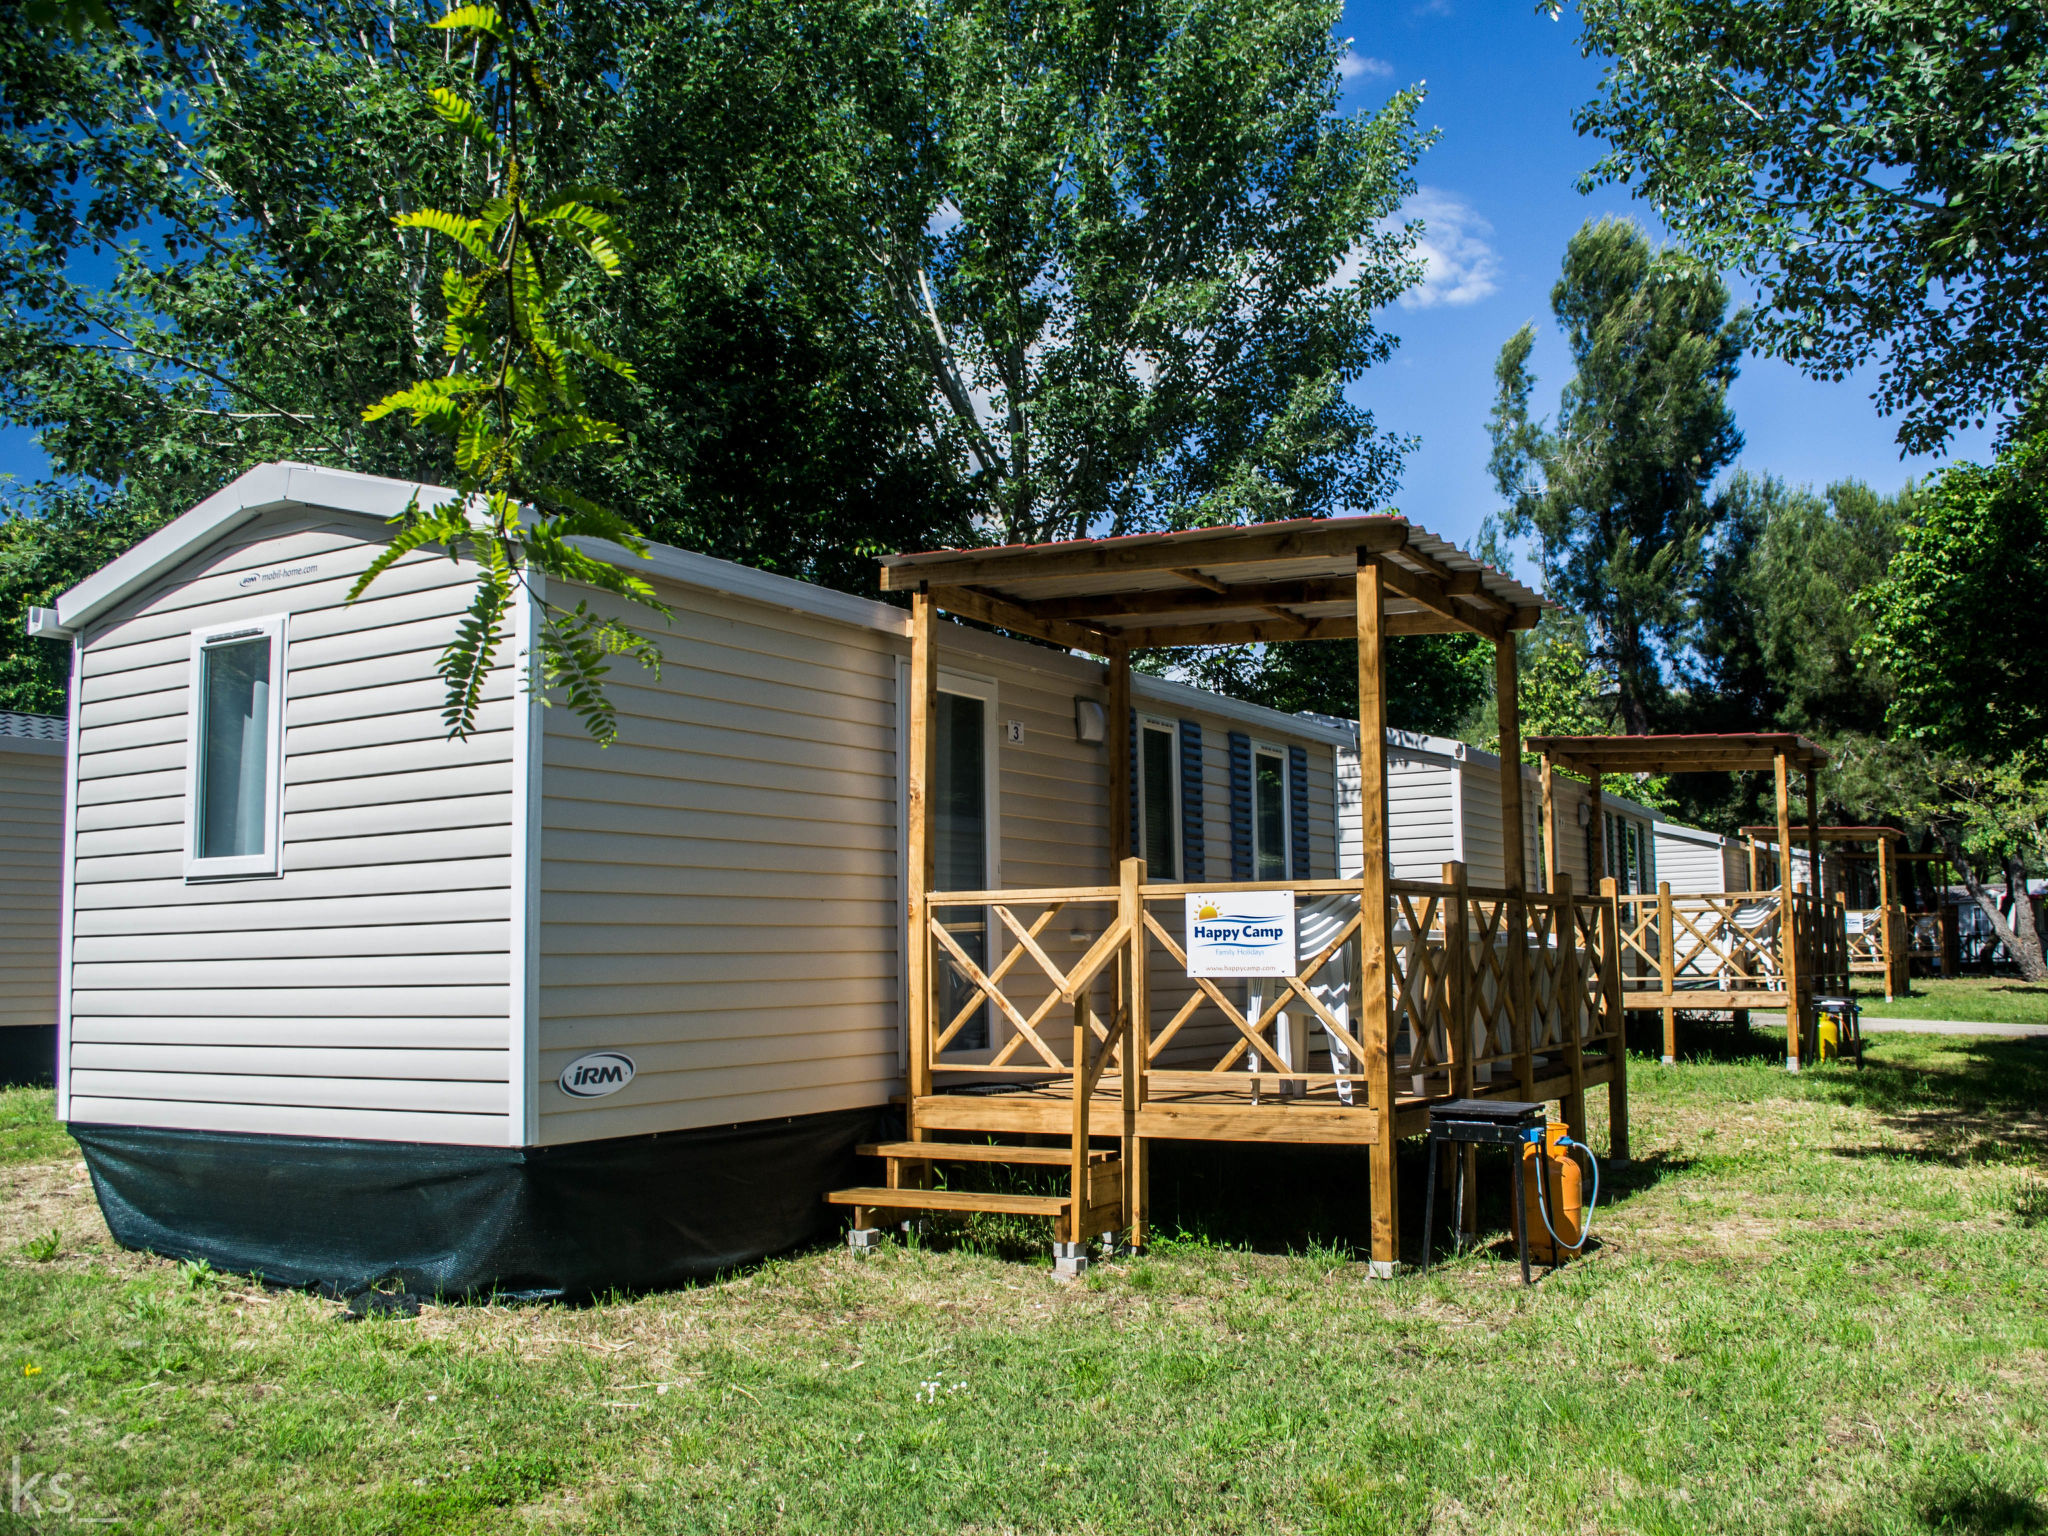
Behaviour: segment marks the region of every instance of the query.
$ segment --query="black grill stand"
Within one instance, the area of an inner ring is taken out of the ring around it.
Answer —
[[[1430,1264],[1440,1143],[1517,1146],[1541,1137],[1546,1119],[1544,1105],[1517,1101],[1460,1099],[1432,1106],[1429,1113],[1428,1161],[1421,1271],[1426,1276]],[[1511,1176],[1515,1234],[1523,1284],[1531,1283],[1526,1216],[1520,1161],[1517,1157]],[[1546,1157],[1538,1155],[1537,1168],[1541,1197],[1548,1202]],[[1462,1211],[1453,1206],[1454,1253],[1462,1243]],[[1556,1268],[1556,1247],[1553,1243],[1551,1270]]]

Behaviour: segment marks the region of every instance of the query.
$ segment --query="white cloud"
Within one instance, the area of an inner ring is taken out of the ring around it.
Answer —
[[[1348,46],[1339,59],[1338,68],[1340,77],[1347,81],[1363,78],[1372,79],[1389,78],[1393,73],[1393,67],[1390,62],[1378,58],[1361,55]]]
[[[1395,223],[1419,221],[1424,225],[1414,253],[1425,267],[1421,282],[1402,296],[1399,302],[1407,309],[1466,305],[1485,299],[1497,291],[1498,259],[1488,239],[1493,232],[1491,224],[1466,201],[1450,193],[1423,187],[1405,204]]]

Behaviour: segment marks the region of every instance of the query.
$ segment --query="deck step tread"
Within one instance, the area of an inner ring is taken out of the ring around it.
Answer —
[[[859,1145],[858,1155],[912,1160],[1005,1163],[1065,1167],[1071,1165],[1071,1152],[1066,1148],[1006,1144],[892,1141]],[[1090,1150],[1089,1163],[1102,1163],[1114,1160],[1121,1154],[1110,1150]]]
[[[894,1210],[979,1211],[1059,1217],[1072,1206],[1068,1197],[989,1193],[957,1190],[872,1187],[854,1187],[831,1192],[826,1198],[828,1203]]]

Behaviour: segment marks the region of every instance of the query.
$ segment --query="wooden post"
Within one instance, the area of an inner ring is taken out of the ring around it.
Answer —
[[[1560,862],[1557,837],[1556,812],[1553,779],[1553,766],[1549,753],[1544,753],[1540,760],[1541,819],[1544,850],[1544,890],[1556,891]]]
[[[1563,1105],[1564,1117],[1571,1138],[1584,1144],[1586,1127],[1583,1046],[1578,1023],[1582,999],[1582,978],[1578,961],[1576,916],[1571,877],[1562,873],[1553,895],[1558,905],[1554,910],[1553,924],[1560,925],[1557,936],[1559,1010],[1563,1025],[1565,1058],[1571,1085]]]
[[[1663,1065],[1675,1065],[1675,1005],[1671,1000],[1675,992],[1674,924],[1671,893],[1668,881],[1660,881],[1658,888],[1658,924],[1660,989],[1666,998],[1662,1010],[1663,1032]]]
[[[1754,894],[1759,888],[1758,853],[1755,835],[1751,834],[1744,834],[1747,847],[1748,873],[1747,891]]]
[[[1530,1014],[1532,996],[1524,858],[1522,846],[1521,741],[1517,668],[1513,637],[1496,641],[1496,703],[1500,753],[1504,887],[1507,896],[1501,929],[1507,945],[1506,972],[1509,994],[1511,1035],[1520,1095],[1525,1101],[1534,1099],[1533,1024]]]
[[[1890,898],[1889,861],[1889,838],[1881,835],[1877,841],[1879,927],[1883,968],[1883,984],[1887,1003],[1894,1000],[1894,971],[1895,945]]]
[[[1108,659],[1109,835],[1110,858],[1112,871],[1135,852],[1131,812],[1132,790],[1132,704],[1129,648],[1124,642],[1112,640]]]
[[[1365,1060],[1368,1103],[1377,1115],[1375,1139],[1370,1149],[1371,1271],[1375,1278],[1393,1278],[1399,1255],[1396,1115],[1389,987],[1389,918],[1387,902],[1387,842],[1384,657],[1384,594],[1381,568],[1372,557],[1361,552],[1356,574],[1356,636],[1359,684],[1359,743],[1361,862],[1360,880],[1361,923],[1357,1015]]]
[[[1786,992],[1787,1069],[1798,1072],[1803,1021],[1799,993],[1800,972],[1790,851],[1789,775],[1787,756],[1781,751],[1774,756],[1775,804],[1778,840],[1780,909],[1778,938],[1780,981]]]
[[[1442,881],[1453,888],[1444,912],[1446,944],[1448,1043],[1451,1054],[1451,1081],[1454,1098],[1471,1097],[1474,1085],[1472,1030],[1474,1011],[1471,995],[1469,940],[1470,921],[1467,866],[1460,860],[1442,864]],[[1457,1172],[1461,1194],[1457,1207],[1462,1213],[1461,1234],[1476,1233],[1476,1146],[1460,1145]]]
[[[907,950],[905,968],[909,1056],[907,1080],[906,1129],[910,1140],[928,1139],[917,1119],[918,1100],[931,1094],[932,1066],[930,1057],[932,990],[928,895],[934,881],[936,746],[934,715],[937,693],[936,603],[927,590],[912,595],[912,639],[906,815]]]
[[[1129,926],[1125,1028],[1122,1037],[1121,1077],[1123,1121],[1124,1201],[1129,1243],[1135,1248],[1145,1246],[1149,1198],[1147,1148],[1137,1126],[1146,1096],[1145,1074],[1149,1060],[1149,983],[1142,889],[1145,867],[1141,859],[1125,858],[1120,865],[1120,919]]]
[[[1619,1164],[1629,1161],[1629,1143],[1626,1014],[1621,993],[1620,942],[1621,927],[1615,882],[1607,877],[1598,884],[1602,899],[1601,921],[1603,928],[1603,991],[1608,1012],[1609,1055],[1612,1066],[1609,1087],[1610,1136],[1610,1161]]]
[[[1088,1081],[1090,1028],[1095,982],[1093,978],[1077,992],[1073,1003],[1072,1068],[1073,1092],[1070,1165],[1071,1217],[1065,1233],[1056,1235],[1056,1241],[1086,1242],[1090,1189],[1089,1166],[1090,1097]]]

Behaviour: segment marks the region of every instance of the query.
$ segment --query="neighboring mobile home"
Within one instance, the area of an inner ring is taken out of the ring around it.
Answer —
[[[515,686],[515,657],[537,622],[526,600],[474,735],[448,740],[435,664],[470,599],[471,569],[423,552],[404,558],[354,606],[343,600],[417,487],[296,464],[255,469],[64,596],[31,627],[73,646],[73,693],[57,1110],[81,1142],[114,1233],[124,1242],[300,1283],[571,1292],[700,1276],[799,1242],[829,1218],[821,1199],[901,1085],[901,750],[910,623],[901,609],[665,547],[637,566],[675,610],[673,625],[633,612],[666,654],[659,678],[622,666],[609,680],[621,737],[610,750]],[[1154,679],[1136,679],[1131,720],[1107,722],[1103,666],[1063,651],[945,624],[940,644],[938,863],[951,889],[1104,880],[1109,743],[1136,752],[1132,811],[1154,879],[1335,877],[1335,729]],[[992,1050],[1005,1026],[991,1017],[954,1042],[965,1060]],[[1078,955],[1090,935],[1052,932],[1046,948]]]
[[[1387,729],[1388,831],[1391,872],[1396,879],[1435,880],[1445,862],[1463,862],[1474,885],[1497,886],[1504,881],[1499,755],[1451,738]],[[1604,791],[1601,820],[1607,852],[1606,872],[1613,872],[1622,893],[1656,889],[1655,812]],[[1582,894],[1598,883],[1591,875],[1598,852],[1589,787],[1560,774],[1553,785],[1559,834],[1558,867]],[[1360,857],[1356,722],[1332,722],[1343,727],[1349,742],[1337,754],[1342,874],[1356,873]],[[1541,815],[1524,817],[1524,866],[1540,890],[1547,866],[1541,852]],[[1523,769],[1524,805],[1540,807],[1540,783],[1534,768]]]
[[[1654,826],[1657,879],[1668,883],[1674,893],[1697,894],[1720,894],[1750,890],[1745,852],[1738,839],[1661,819]]]
[[[61,847],[64,809],[65,721],[54,717],[0,712],[0,1086],[50,1081],[55,1059]]]

